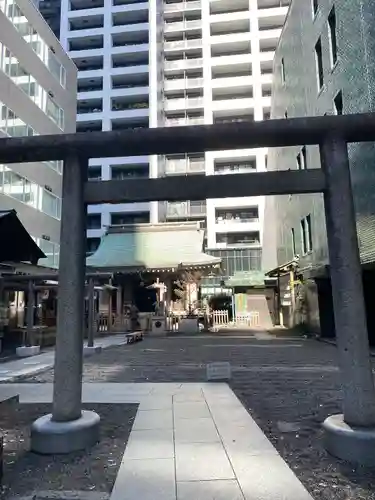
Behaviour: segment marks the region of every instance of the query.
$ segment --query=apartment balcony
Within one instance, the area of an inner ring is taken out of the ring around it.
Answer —
[[[210,0],[210,14],[217,14],[221,13],[241,11],[245,9],[248,9],[249,5],[249,0]]]
[[[74,38],[80,38],[84,39],[85,38],[89,39],[93,37],[102,36],[103,36],[104,31],[104,27],[99,27],[97,28],[84,29],[76,30],[72,30],[68,31],[67,36],[67,37],[69,41],[73,39]]]
[[[203,88],[204,84],[204,78],[180,78],[173,80],[164,80],[164,92],[180,90],[195,89],[199,89]]]
[[[127,32],[118,33],[112,34],[112,48],[119,47],[129,47],[143,45],[148,45],[149,41],[149,37],[147,32],[133,32],[127,33]]]
[[[190,39],[174,41],[168,41],[164,42],[164,52],[185,51],[191,49],[202,49],[203,45],[201,37],[196,39]]]
[[[287,7],[291,4],[291,0],[258,0],[258,9],[265,9],[274,8]]]
[[[250,95],[254,84],[254,78],[251,76],[235,76],[233,77],[227,77],[212,79],[211,83],[213,94],[214,96],[215,93],[225,95],[226,93],[229,94],[235,90],[240,92],[244,92],[248,91]]]
[[[251,232],[255,231],[259,231],[260,227],[260,223],[258,218],[251,219],[253,220],[240,219],[229,221],[216,221],[214,228],[214,233],[237,233],[241,231]]]
[[[184,159],[166,159],[165,164],[164,171],[165,175],[183,175],[194,174],[205,173],[205,159],[194,159],[186,158]]]
[[[234,161],[230,162],[227,158],[219,162],[220,161],[215,161],[214,168],[214,174],[216,175],[239,174],[256,172],[256,160],[250,161],[251,160],[245,161],[247,160],[241,161]]]
[[[211,64],[212,78],[214,79],[220,77],[221,75],[232,76],[248,76],[252,74],[252,58],[251,54],[243,54],[239,55],[226,56],[214,57],[211,58]]]
[[[73,61],[77,67],[78,71],[78,79],[80,76],[80,72],[85,72],[85,78],[91,78],[91,72],[95,72],[99,70],[102,71],[103,69],[103,56],[94,54],[91,58],[91,53],[89,57],[79,57],[75,58],[71,57]]]
[[[167,219],[176,219],[197,218],[201,218],[206,216],[206,201],[188,201],[184,202],[166,202],[166,215]]]
[[[196,11],[200,12],[202,4],[200,0],[184,1],[178,1],[180,2],[175,1],[170,3],[165,2],[163,8],[164,16],[170,13],[187,12],[192,12]]]
[[[221,249],[231,248],[248,247],[260,247],[260,238],[259,231],[253,231],[251,232],[236,232],[216,233],[216,248]]]
[[[166,118],[164,124],[166,127],[181,126],[187,126],[200,125],[204,124],[204,117],[202,116],[203,117],[188,118],[190,117],[178,118]]]
[[[100,9],[101,13],[92,15],[81,16],[77,16],[69,17],[69,29],[70,33],[75,32],[79,32],[83,31],[85,32],[89,30],[103,29],[104,25],[104,10]]]
[[[212,110],[218,117],[221,112],[226,112],[230,110],[231,114],[237,110],[242,114],[250,109],[253,110],[255,105],[255,102],[253,98],[238,98],[234,96],[230,99],[226,99],[216,100],[212,101]]]
[[[123,67],[114,67],[111,72],[114,78],[115,77],[117,78],[124,77],[120,80],[124,81],[125,77],[128,76],[129,78],[129,83],[133,77],[138,78],[143,76],[148,78],[149,70],[149,66],[144,64],[142,65],[134,65],[126,67],[122,66]]]
[[[145,0],[112,0],[112,5],[114,6],[118,6],[139,4],[143,4]]]
[[[96,6],[98,7],[94,7],[85,9],[80,9],[72,10],[68,11],[68,19],[84,19],[92,17],[97,18],[99,17],[97,16],[104,16],[104,11],[105,11],[104,7]]]
[[[148,69],[148,57],[147,59],[148,53],[145,57],[145,54],[140,54],[136,58],[135,55],[132,57],[124,55],[114,55],[112,58],[112,68],[115,70],[121,70],[125,73],[129,74],[138,73],[138,67],[141,72],[145,65]]]
[[[90,10],[96,8],[103,8],[104,6],[104,0],[71,0],[70,3],[70,11],[80,11]]]
[[[237,11],[235,11],[215,14],[211,15],[209,21],[211,24],[227,22],[234,23],[238,21],[242,21],[244,20],[249,21],[250,15],[248,6]]]
[[[165,111],[190,110],[195,109],[199,109],[204,107],[204,97],[197,97],[195,98],[168,99],[164,100],[164,107]]]
[[[136,99],[138,100],[141,98],[148,99],[149,95],[149,86],[128,86],[123,88],[111,88],[110,94],[112,98],[122,98],[124,102]]]
[[[89,91],[91,90],[85,90],[87,91],[82,91],[77,93],[77,99],[78,103],[81,101],[91,101],[89,100],[97,101],[101,101],[103,96],[103,91],[101,90],[95,90]]]
[[[266,51],[267,45],[273,49],[274,51],[282,32],[282,28],[276,28],[274,29],[269,29],[261,31],[258,32],[257,36],[259,40],[260,46],[260,50],[262,51]]]
[[[76,63],[77,60],[81,60],[88,59],[93,57],[97,57],[102,59],[104,56],[104,50],[103,48],[91,49],[86,48],[85,50],[71,50],[68,54],[71,59]],[[77,66],[80,71],[82,69],[81,68]]]
[[[78,77],[77,84],[77,91],[79,96],[81,93],[86,94],[95,93],[99,91],[100,95],[103,89],[103,79],[102,77],[92,78],[84,78],[81,73]]]
[[[84,108],[79,107],[77,110],[77,122],[79,123],[90,122],[100,122],[100,126],[102,121],[103,113],[102,108],[95,108],[97,107],[88,108],[90,107]],[[101,130],[101,125],[100,128]]]
[[[259,210],[257,206],[251,207],[244,207],[238,208],[220,208],[215,210],[215,225],[214,229],[215,233],[247,232],[251,233],[259,231]]]
[[[91,51],[98,49],[103,49],[104,45],[104,40],[103,35],[95,35],[97,36],[92,36],[88,38],[86,37],[75,37],[68,40],[69,52],[80,53],[78,52],[88,53]]]
[[[123,6],[114,7],[112,10],[112,22],[113,26],[121,26],[134,25],[139,24],[148,23],[148,1],[143,3]]]
[[[132,44],[128,43],[127,45],[123,45],[115,47],[112,47],[111,52],[113,56],[120,55],[124,56],[123,59],[125,60],[127,55],[129,55],[128,60],[134,59],[138,55],[143,56],[141,59],[148,62],[149,48],[149,43],[137,44]]]
[[[129,40],[133,37],[146,36],[149,32],[149,22],[143,22],[138,24],[116,25],[112,25],[111,30],[112,35],[123,34],[128,34]]]
[[[211,35],[210,38],[211,47],[217,44],[224,44],[228,45],[229,44],[243,42],[247,42],[251,40],[251,33],[248,31],[245,32],[237,33],[222,34],[216,35]]]
[[[141,72],[131,75],[124,75],[123,73],[117,74],[113,74],[111,80],[111,84],[112,92],[119,90],[124,91],[124,95],[136,94],[139,90],[141,93],[143,88],[149,88],[149,78],[148,72]]]
[[[202,26],[202,22],[201,18],[196,20],[188,20],[173,22],[165,22],[164,25],[164,32],[168,34],[169,33],[177,33],[181,32],[195,30],[201,30]]]
[[[249,11],[245,12],[242,12],[230,14],[219,14],[214,16],[210,16],[210,35],[213,36],[224,34],[230,34],[243,33],[250,32],[250,16]]]
[[[129,104],[121,103],[112,104],[112,110],[109,117],[113,120],[121,120],[126,123],[129,120],[134,120],[138,121],[143,124],[145,119],[149,117],[149,106],[148,102],[140,102],[136,103],[127,103]]]
[[[184,59],[173,61],[169,61],[165,60],[164,63],[164,70],[167,71],[173,71],[193,69],[198,68],[202,68],[203,66],[203,58],[197,58],[193,59]]]
[[[273,29],[282,28],[288,11],[288,7],[278,7],[276,8],[271,8],[258,10],[258,26],[260,31]]]

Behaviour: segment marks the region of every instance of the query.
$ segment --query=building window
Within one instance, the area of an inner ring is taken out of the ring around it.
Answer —
[[[343,101],[342,92],[340,91],[336,96],[334,99],[334,111],[336,115],[342,115],[343,113]]]
[[[304,255],[312,251],[313,247],[312,235],[312,231],[311,214],[310,214],[301,220],[301,232],[302,246],[302,250]]]
[[[291,240],[293,256],[294,258],[296,255],[296,248],[295,231],[293,227],[291,230]]]
[[[317,13],[319,7],[318,0],[312,0],[312,9],[313,17],[315,17]]]
[[[307,248],[306,229],[306,220],[305,218],[301,220],[301,233],[302,247],[302,251],[304,255],[307,254],[308,250]]]
[[[119,212],[119,213],[110,213],[111,219],[111,225],[122,225],[135,224],[150,223],[150,216],[149,212],[130,213],[126,212],[124,213]]]
[[[285,82],[286,78],[285,69],[285,65],[284,58],[282,58],[281,61],[281,78],[283,85]]]
[[[99,213],[94,213],[92,214],[88,214],[87,217],[87,228],[88,230],[92,230],[101,229],[101,214]]]
[[[312,232],[312,227],[311,214],[308,214],[306,218],[306,224],[307,236],[308,250],[310,253],[313,249]]]
[[[315,47],[315,51],[316,67],[317,78],[318,90],[322,88],[324,81],[323,67],[322,50],[321,39],[319,39]]]
[[[336,25],[336,21],[335,8],[333,7],[329,15],[328,20],[328,30],[330,50],[331,66],[332,67],[334,66],[337,61],[337,46]]]
[[[307,167],[307,153],[305,145],[301,150],[297,156],[297,166],[298,170],[305,170]]]

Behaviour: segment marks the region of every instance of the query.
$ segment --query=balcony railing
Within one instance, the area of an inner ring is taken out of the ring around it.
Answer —
[[[182,218],[197,217],[201,217],[206,215],[206,201],[198,202],[193,202],[187,201],[185,202],[167,202],[166,214],[168,218]]]
[[[180,126],[199,125],[204,124],[204,117],[198,117],[194,118],[170,118],[165,120],[165,126],[170,127],[176,126]]]
[[[93,64],[89,65],[78,67],[78,71],[80,72],[98,70],[103,70],[103,64]]]
[[[230,218],[216,217],[215,222],[216,220],[216,224],[222,224],[224,225],[236,223],[258,223],[260,219],[256,216],[252,217],[236,217]]]
[[[165,175],[181,174],[185,174],[205,172],[205,163],[204,159],[200,160],[182,159],[174,159],[176,160],[167,159],[165,162]]]
[[[179,79],[171,80],[167,80],[164,82],[164,86],[165,90],[170,90],[187,89],[203,87],[204,83],[204,79],[202,78],[177,78]]]
[[[148,81],[137,83],[132,84],[114,81],[112,83],[112,89],[135,89],[137,88],[142,89],[146,87],[148,87]]]
[[[138,103],[120,104],[113,104],[112,107],[112,111],[121,111],[139,109],[147,109],[149,106],[148,102],[142,102]]]
[[[248,173],[252,171],[255,172],[256,170],[256,164],[254,163],[238,163],[240,164],[215,165],[214,173],[217,175],[221,175],[237,173]]]
[[[189,40],[168,41],[164,42],[164,50],[183,49],[197,48],[201,48],[202,46],[202,39],[191,39]]]
[[[201,28],[202,24],[202,19],[197,19],[199,20],[188,20],[176,22],[167,23],[166,21],[164,24],[164,30],[165,32],[180,31],[189,30],[187,29]]]
[[[183,11],[187,10],[200,9],[201,7],[201,2],[200,0],[197,0],[193,1],[187,1],[171,3],[164,3],[164,12],[168,12]]]
[[[203,107],[204,100],[203,97],[198,97],[196,98],[189,98],[171,99],[167,99],[165,100],[165,104],[164,106],[166,110],[189,109],[199,107]]]
[[[169,61],[165,60],[164,64],[164,68],[167,70],[180,69],[185,69],[202,67],[203,65],[203,58],[196,58],[194,59],[184,59],[173,61]]]
[[[77,110],[77,114],[98,113],[102,113],[102,108],[98,107],[78,107]]]

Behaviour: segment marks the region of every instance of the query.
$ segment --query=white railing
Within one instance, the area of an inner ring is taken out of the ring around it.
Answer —
[[[199,18],[199,20],[187,20],[178,22],[164,23],[164,30],[165,32],[178,31],[188,29],[199,28],[202,26],[202,22]]]
[[[187,1],[171,3],[164,3],[164,12],[184,11],[196,9],[200,9],[201,8],[201,4],[200,0],[196,0],[194,1]]]
[[[229,311],[227,310],[214,310],[212,314],[213,328],[215,328],[228,325],[229,321]]]
[[[198,216],[206,216],[206,202],[193,202],[187,201],[185,202],[167,202],[166,213],[167,217],[172,218],[182,218]]]
[[[203,97],[199,97],[195,98],[190,98],[170,99],[166,99],[164,105],[164,106],[166,110],[189,109],[197,107],[203,107],[204,101]]]
[[[204,124],[204,117],[199,117],[197,118],[174,118],[166,119],[165,122],[165,126],[169,127],[178,126],[182,126],[197,125]]]
[[[183,50],[193,48],[201,48],[202,46],[202,39],[193,39],[189,40],[169,41],[164,42],[164,50],[182,49]]]
[[[240,313],[236,314],[235,321],[237,327],[240,326],[251,328],[259,327],[260,325],[260,319],[259,312],[250,312],[248,313]]]
[[[184,69],[202,67],[203,65],[203,58],[195,58],[193,59],[183,59],[175,61],[167,61],[167,59],[164,63],[164,69],[168,70],[179,69]]]
[[[193,161],[189,159],[179,159],[175,160],[166,160],[165,165],[165,174],[184,173],[190,173],[205,172],[205,161],[201,160]]]
[[[192,89],[191,88],[203,87],[204,83],[204,79],[202,78],[178,78],[180,79],[170,80],[166,80],[164,84],[164,89],[167,90]]]

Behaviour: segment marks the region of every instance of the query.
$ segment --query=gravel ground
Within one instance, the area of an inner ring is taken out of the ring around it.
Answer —
[[[321,423],[330,414],[340,412],[340,389],[335,347],[309,339],[286,339],[260,340],[253,338],[218,337],[201,337],[181,339],[180,337],[147,340],[130,346],[110,348],[85,360],[84,382],[136,382],[205,381],[205,363],[213,361],[230,361],[232,366],[232,388],[286,461],[316,500],[375,500],[375,469],[355,467],[329,456],[322,447]],[[28,378],[29,382],[51,382],[54,374],[50,371]]]
[[[82,491],[111,492],[137,409],[137,405],[114,404],[110,405],[100,404],[84,405],[85,409],[93,410],[99,413],[101,417],[101,441],[90,450],[71,454],[67,456],[42,456],[29,452],[29,431],[31,423],[38,417],[50,412],[50,405],[42,404],[22,404],[6,402],[0,405],[0,428],[4,435],[4,469],[3,484],[0,492],[0,496],[3,500],[19,495],[31,495],[33,491]]]

